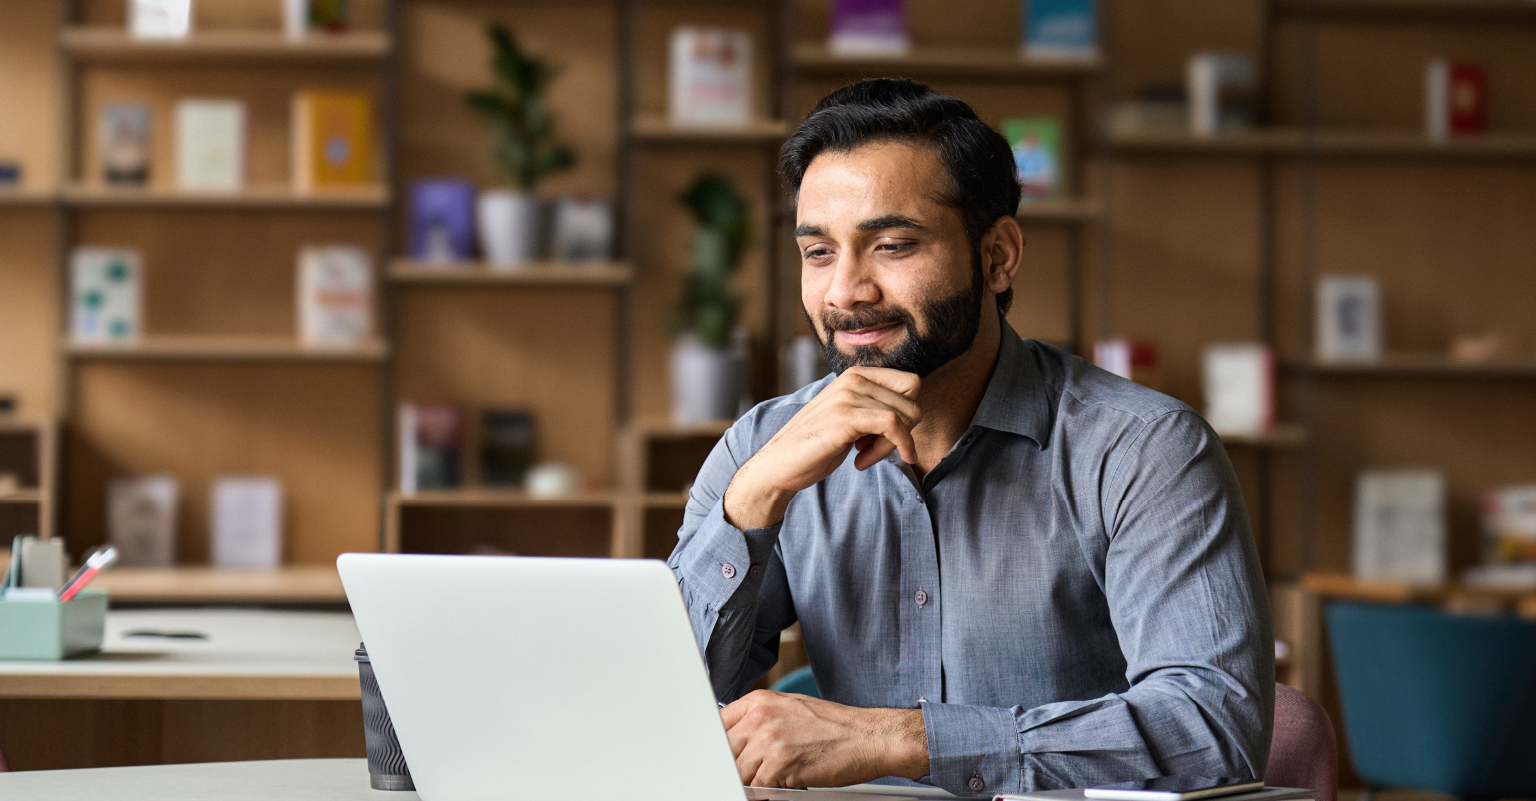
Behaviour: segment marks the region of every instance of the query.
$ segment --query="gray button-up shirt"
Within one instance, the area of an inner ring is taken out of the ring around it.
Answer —
[[[998,361],[972,424],[944,459],[918,483],[896,454],[861,473],[852,454],[829,478],[795,496],[778,526],[742,531],[724,521],[722,497],[736,470],[831,380],[830,376],[797,392],[759,405],[734,425],[712,451],[691,491],[679,544],[670,558],[719,699],[742,695],[776,662],[779,633],[798,619],[821,696],[856,707],[921,707],[927,729],[931,783],[962,796],[1072,787],[1162,775],[1263,776],[1268,754],[1274,689],[1272,630],[1263,579],[1238,485],[1221,442],[1191,408],[1042,343],[1020,339],[1005,323]]]

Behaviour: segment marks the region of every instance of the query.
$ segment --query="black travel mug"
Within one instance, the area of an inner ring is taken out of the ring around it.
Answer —
[[[415,790],[414,786],[364,644],[360,644],[353,657],[359,663],[362,703],[364,717],[366,749],[371,788],[377,790]]]

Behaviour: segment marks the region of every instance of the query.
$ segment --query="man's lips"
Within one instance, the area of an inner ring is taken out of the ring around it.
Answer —
[[[837,337],[843,342],[852,346],[862,346],[874,344],[888,334],[900,329],[903,325],[899,320],[880,325],[851,331],[840,331],[836,332]]]

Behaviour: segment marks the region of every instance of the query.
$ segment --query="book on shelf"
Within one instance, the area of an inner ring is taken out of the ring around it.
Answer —
[[[1418,583],[1440,583],[1447,579],[1446,530],[1446,484],[1443,474],[1433,470],[1364,470],[1357,477],[1354,502],[1353,549],[1354,576],[1365,579],[1397,580]]]
[[[98,134],[104,182],[113,185],[130,185],[141,186],[147,183],[150,176],[151,154],[151,111],[148,104],[132,102],[111,102],[103,105],[100,112]]]
[[[577,262],[605,261],[611,257],[614,233],[611,204],[607,198],[568,194],[556,200],[553,217],[552,256],[560,261]]]
[[[129,343],[137,340],[141,330],[141,285],[142,263],[138,251],[126,248],[80,246],[71,253],[71,338],[77,343]]]
[[[108,518],[110,543],[118,549],[121,563],[126,566],[168,566],[174,563],[176,532],[179,502],[179,484],[174,477],[166,474],[113,479],[108,486]]]
[[[1262,342],[1213,343],[1204,349],[1202,363],[1202,379],[1205,401],[1205,419],[1218,434],[1257,436],[1267,433],[1274,427],[1276,402],[1275,363],[1272,349]]]
[[[243,102],[232,99],[186,98],[178,101],[175,108],[177,169],[177,185],[180,190],[234,192],[244,188],[246,153],[246,110]]]
[[[851,56],[905,55],[910,49],[911,45],[908,27],[908,14],[905,0],[833,0],[830,9],[829,32],[829,49],[834,55]]]
[[[742,29],[706,26],[682,26],[673,30],[670,37],[669,116],[673,124],[704,126],[745,126],[750,119],[752,94],[752,40],[749,32]]]
[[[213,482],[210,492],[211,561],[216,568],[277,568],[281,562],[283,531],[283,488],[280,479],[266,476],[221,476]]]
[[[1486,561],[1492,563],[1536,566],[1536,484],[1521,484],[1495,488],[1486,493],[1483,500],[1482,521],[1485,543]]]
[[[184,38],[190,35],[193,21],[193,0],[128,0],[128,27],[131,37],[149,39]]]
[[[1096,0],[1022,0],[1024,21],[1021,48],[1027,58],[1054,60],[1091,60],[1098,56]]]
[[[535,446],[535,422],[532,413],[526,410],[487,409],[480,412],[478,433],[480,480],[485,486],[508,487],[524,487],[529,469],[534,464]]]
[[[1481,64],[1437,58],[1430,61],[1426,67],[1425,88],[1425,117],[1426,135],[1432,139],[1442,140],[1452,136],[1475,135],[1487,130],[1487,75]]]
[[[400,492],[408,496],[419,491],[454,489],[461,485],[461,460],[464,416],[459,406],[446,403],[420,402],[402,402],[399,407],[397,440],[400,448]]]
[[[0,161],[0,189],[13,189],[21,184],[24,170],[21,161],[6,159]]]
[[[1021,195],[1024,200],[1052,199],[1060,194],[1062,178],[1061,159],[1061,122],[1053,117],[1006,118],[1003,123],[1003,132],[1012,149],[1017,178],[1021,188]]]
[[[298,303],[299,339],[305,346],[335,348],[355,347],[367,341],[373,333],[373,269],[370,255],[364,248],[346,245],[313,245],[301,248],[298,258]]]
[[[473,259],[475,246],[475,186],[469,181],[464,179],[437,178],[419,180],[412,184],[409,197],[409,245],[412,258],[427,264],[445,265]]]
[[[309,192],[331,189],[355,189],[371,186],[374,181],[374,157],[375,127],[373,98],[366,92],[320,90],[305,90],[296,93],[293,100],[292,123],[293,183],[298,192]]]
[[[290,38],[299,39],[313,32],[322,32],[331,33],[343,31],[349,27],[350,11],[348,0],[283,0],[283,18],[285,34]]]
[[[1375,277],[1364,275],[1325,275],[1318,279],[1316,303],[1316,347],[1318,359],[1326,361],[1367,361],[1379,359],[1381,353],[1381,331],[1382,325],[1380,283]]]
[[[1193,134],[1204,136],[1250,128],[1255,124],[1257,108],[1256,72],[1252,57],[1238,53],[1206,51],[1192,54],[1188,60],[1186,76],[1190,129]]]
[[[1096,341],[1094,348],[1094,364],[1116,375],[1154,389],[1160,388],[1161,379],[1156,346],[1150,343],[1123,338]]]

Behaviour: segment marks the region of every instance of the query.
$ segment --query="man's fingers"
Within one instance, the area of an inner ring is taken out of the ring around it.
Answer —
[[[866,378],[908,398],[915,398],[921,383],[921,379],[916,374],[888,368],[857,366],[848,369],[844,374],[853,374]]]
[[[915,442],[911,434],[912,423],[894,410],[887,408],[873,408],[865,407],[858,415],[859,419],[855,424],[857,431],[862,434],[875,434],[890,444],[888,448],[877,440],[867,448],[862,448],[856,463],[863,463],[860,469],[887,456],[893,448],[900,451],[904,460],[910,464],[917,462]]]
[[[860,470],[866,470],[871,466],[888,457],[890,453],[896,450],[896,446],[886,437],[871,434],[861,438],[856,446],[860,451],[855,460],[855,467]]]
[[[720,713],[722,718],[722,721],[727,731],[734,727],[750,708],[750,704],[747,697],[743,697],[722,708]]]
[[[921,420],[922,414],[920,407],[910,398],[883,385],[863,377],[855,376],[848,386],[848,390],[896,411],[904,416],[913,426]]]

